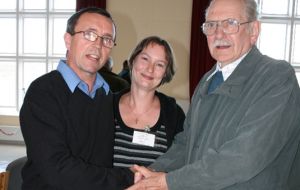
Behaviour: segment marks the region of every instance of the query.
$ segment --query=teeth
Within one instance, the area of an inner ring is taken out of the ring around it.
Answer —
[[[217,39],[214,43],[214,47],[226,46],[230,46],[230,43],[226,41],[218,40]]]
[[[91,54],[90,55],[91,57],[97,59],[99,58],[99,56]]]

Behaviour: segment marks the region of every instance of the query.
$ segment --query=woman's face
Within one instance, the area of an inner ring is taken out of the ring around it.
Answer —
[[[165,50],[163,46],[153,43],[152,43],[145,47],[139,55],[137,55],[133,62],[132,73],[132,83],[143,88],[148,89],[156,89],[160,84],[162,80],[165,75],[168,62],[167,63],[166,57]]]

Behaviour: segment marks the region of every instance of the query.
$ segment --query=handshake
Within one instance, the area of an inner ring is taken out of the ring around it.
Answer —
[[[157,172],[143,166],[133,165],[130,169],[133,173],[134,171],[134,185],[133,185],[126,189],[127,190],[168,190],[167,184],[166,181],[166,173],[162,172]]]

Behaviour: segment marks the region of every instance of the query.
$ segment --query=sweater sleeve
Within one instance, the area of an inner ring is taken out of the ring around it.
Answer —
[[[167,140],[168,148],[172,145],[175,135],[182,131],[183,131],[183,125],[185,118],[185,114],[181,107],[177,104],[175,99],[172,97],[166,96],[166,95],[162,93],[156,92],[161,102],[161,107],[163,112],[164,112],[163,116],[163,120],[166,126],[167,134]]]
[[[181,107],[180,106],[176,104],[177,114],[176,121],[177,121],[176,125],[176,129],[175,134],[179,134],[178,133],[183,131],[183,126],[185,118],[185,114]]]

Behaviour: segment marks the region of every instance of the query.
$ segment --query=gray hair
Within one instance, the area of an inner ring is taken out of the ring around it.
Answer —
[[[256,0],[239,0],[242,1],[242,2],[244,6],[244,14],[246,15],[244,15],[248,21],[253,21],[258,20],[258,18],[257,3],[254,1]],[[209,5],[205,11],[205,18],[207,18],[209,10],[212,4],[215,0],[212,0]]]

